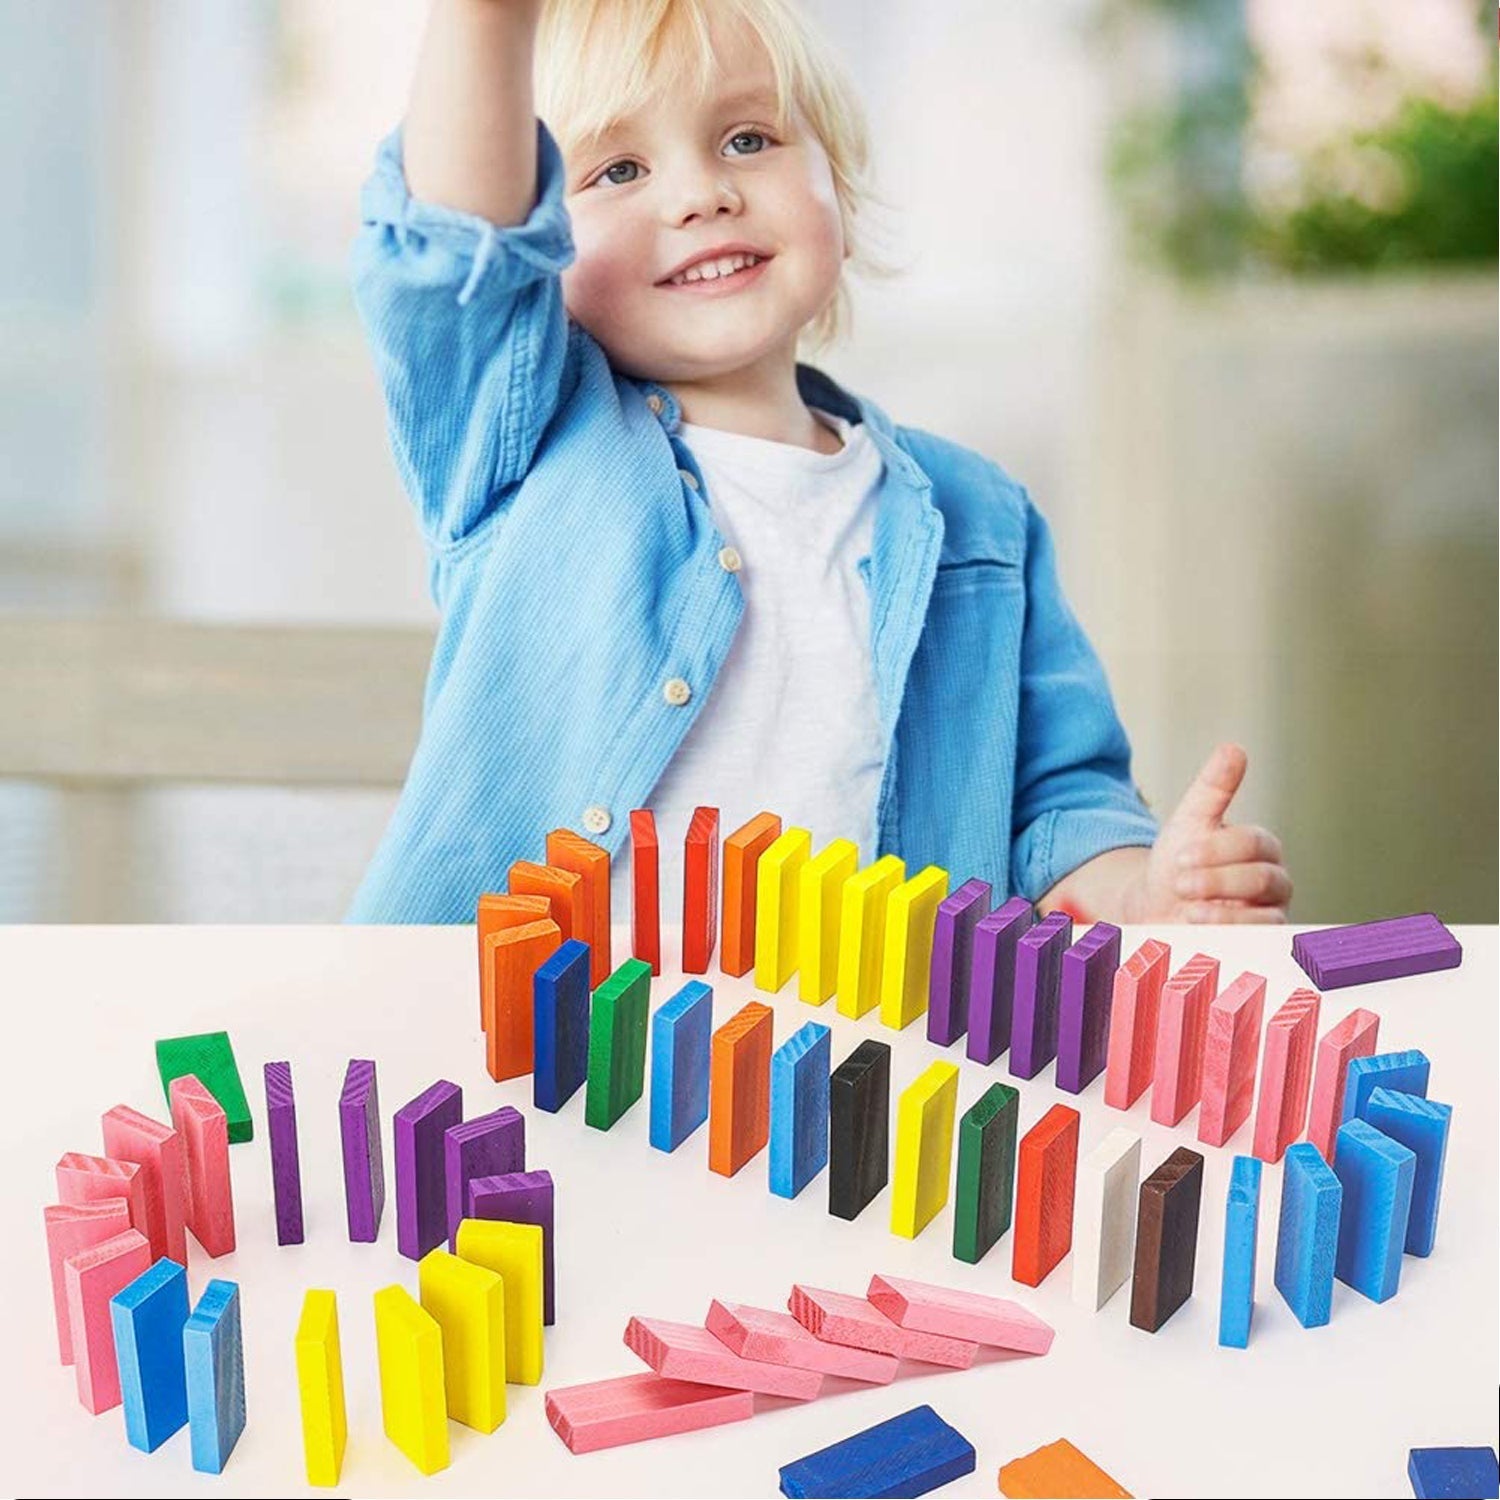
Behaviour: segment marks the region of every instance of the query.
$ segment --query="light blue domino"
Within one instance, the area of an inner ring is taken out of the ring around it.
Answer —
[[[769,1167],[770,1191],[777,1196],[794,1199],[806,1185],[823,1171],[828,1159],[831,1040],[829,1027],[810,1020],[774,1052],[771,1061]]]
[[[1424,1257],[1431,1254],[1435,1241],[1452,1107],[1446,1104],[1381,1086],[1371,1091],[1364,1115],[1369,1124],[1416,1153],[1416,1167],[1405,1246],[1406,1253]]]
[[[187,1272],[179,1262],[163,1257],[111,1298],[110,1309],[128,1442],[142,1452],[152,1452],[188,1422],[188,1411],[182,1333],[189,1316]]]
[[[1379,1087],[1423,1097],[1427,1095],[1430,1066],[1428,1058],[1418,1049],[1353,1059],[1348,1063],[1343,1101],[1343,1122],[1356,1118],[1366,1119],[1365,1111],[1370,1094]]]
[[[1343,1190],[1335,1273],[1339,1279],[1377,1303],[1387,1300],[1398,1291],[1416,1167],[1416,1153],[1360,1118],[1344,1123],[1336,1134],[1333,1167]]]
[[[1342,1196],[1341,1182],[1314,1145],[1305,1141],[1288,1147],[1283,1160],[1283,1178],[1274,1277],[1276,1286],[1303,1327],[1323,1326],[1330,1320]]]
[[[238,1283],[215,1279],[209,1282],[184,1327],[183,1340],[192,1465],[197,1472],[221,1473],[243,1429],[246,1419],[240,1303]]]
[[[707,1120],[709,1104],[709,1076],[712,1027],[712,986],[692,979],[659,1008],[652,1017],[649,1142],[656,1149],[671,1153]]]
[[[1233,1162],[1227,1200],[1219,1333],[1219,1343],[1222,1347],[1247,1348],[1253,1312],[1262,1162],[1253,1156],[1237,1155]]]

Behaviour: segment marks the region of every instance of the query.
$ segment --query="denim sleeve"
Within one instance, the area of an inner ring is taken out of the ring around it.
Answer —
[[[567,343],[567,323],[558,276],[575,253],[563,197],[564,177],[560,151],[543,122],[537,121],[537,201],[523,224],[501,228],[478,216],[415,200],[406,185],[399,128],[380,144],[374,169],[361,194],[361,221],[350,259],[354,296],[372,348],[387,407],[389,430],[398,466],[429,543],[440,550],[463,542],[497,512],[504,494],[526,475],[539,439],[558,403]]]
[[[1027,600],[1022,652],[1016,776],[1012,821],[1011,867],[1016,888],[1034,902],[1074,869],[1111,847],[1153,844],[1158,826],[1131,779],[1129,741],[1117,716],[1103,668],[1060,590],[1049,526],[1028,498],[1025,579]]]

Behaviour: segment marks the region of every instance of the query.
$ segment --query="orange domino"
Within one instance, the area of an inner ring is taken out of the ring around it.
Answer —
[[[722,925],[720,967],[723,974],[739,977],[750,971],[754,963],[757,883],[757,868],[762,853],[782,832],[780,816],[762,811],[725,839],[722,852],[723,872]]]
[[[714,947],[718,922],[719,846],[719,813],[717,808],[699,806],[694,811],[684,844],[684,867],[682,945],[682,970],[686,973],[706,973]]]
[[[650,964],[652,976],[661,973],[660,949],[659,851],[654,815],[649,809],[637,809],[630,812],[632,895],[632,957]]]
[[[1163,985],[1159,1013],[1150,1118],[1157,1123],[1175,1127],[1198,1104],[1202,1093],[1203,1059],[1209,1008],[1218,991],[1219,960],[1198,952]]]
[[[769,1129],[769,1080],[773,1030],[773,1011],[769,1006],[751,1000],[712,1034],[710,1066],[709,1168],[718,1174],[732,1176],[767,1144]]]
[[[1112,1000],[1104,1102],[1115,1109],[1129,1109],[1149,1086],[1154,1072],[1160,994],[1170,966],[1170,946],[1156,939],[1147,939],[1116,972]]]
[[[1331,1165],[1336,1134],[1343,1121],[1343,1101],[1348,1064],[1353,1058],[1373,1056],[1378,1039],[1380,1017],[1372,1012],[1361,1008],[1353,1011],[1326,1033],[1317,1046],[1308,1132],[1308,1139]]]
[[[1314,1051],[1321,996],[1310,988],[1296,990],[1267,1023],[1252,1150],[1255,1156],[1268,1163],[1280,1161],[1287,1147],[1299,1138],[1306,1122]]]
[[[491,1030],[494,1003],[492,964],[488,957],[488,939],[495,933],[550,917],[551,901],[543,895],[522,894],[484,893],[479,897],[476,913],[480,968],[481,1026],[487,1032]]]
[[[558,924],[564,943],[578,935],[582,926],[582,905],[581,878],[574,872],[522,859],[511,864],[507,878],[508,892],[514,896],[541,896],[548,899],[549,909],[545,914]]]
[[[610,856],[604,848],[568,829],[557,829],[546,836],[546,863],[581,875],[582,903],[582,927],[573,935],[590,946],[590,989],[597,988],[612,973],[610,891]]]
[[[562,945],[558,923],[545,918],[494,932],[487,939],[486,954],[493,1008],[486,1030],[486,1063],[491,1078],[497,1081],[530,1074],[534,1067],[534,978],[536,970]]]
[[[1043,1497],[1059,1500],[1063,1497],[1088,1497],[1129,1500],[1130,1493],[1066,1439],[1060,1439],[1001,1466],[998,1475],[999,1493],[1011,1500],[1038,1500]]]
[[[1071,1249],[1080,1114],[1068,1105],[1054,1105],[1020,1141],[1017,1154],[1017,1178],[1013,1238],[1013,1280],[1037,1287]]]

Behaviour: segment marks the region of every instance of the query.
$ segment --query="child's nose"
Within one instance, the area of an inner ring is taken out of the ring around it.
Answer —
[[[704,173],[684,180],[669,199],[668,217],[674,224],[682,226],[740,213],[743,207],[742,197],[732,184],[721,175]]]

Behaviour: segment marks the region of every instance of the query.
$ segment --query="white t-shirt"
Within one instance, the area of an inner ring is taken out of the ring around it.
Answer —
[[[870,644],[870,592],[857,566],[869,554],[883,459],[865,427],[817,410],[814,415],[841,436],[845,446],[835,454],[684,423],[679,430],[702,472],[711,513],[727,544],[738,551],[746,611],[709,696],[650,798],[659,842],[661,919],[665,925],[681,921],[683,839],[697,805],[719,808],[721,840],[763,809],[780,815],[783,828],[808,827],[814,854],[835,837],[857,842],[862,865],[874,856],[876,805],[885,762]],[[612,920],[627,922],[631,910],[628,841],[612,870]]]

